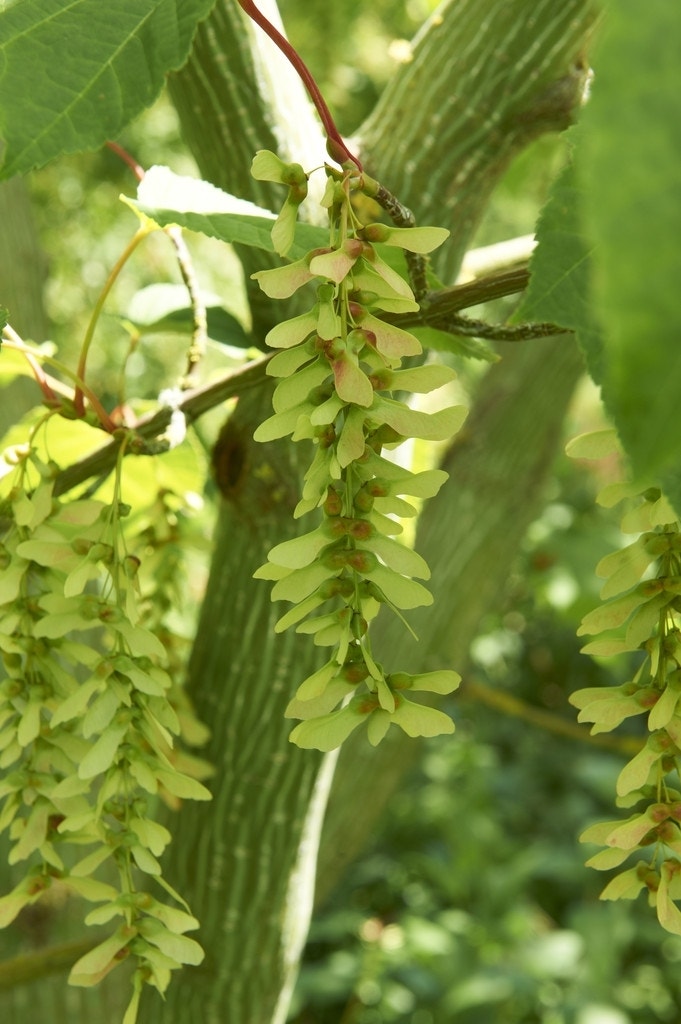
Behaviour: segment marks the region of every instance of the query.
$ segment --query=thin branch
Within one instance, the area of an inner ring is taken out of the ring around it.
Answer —
[[[163,230],[170,239],[175,249],[181,275],[188,292],[192,311],[193,323],[192,341],[187,355],[187,366],[182,386],[187,389],[190,385],[196,368],[205,352],[207,341],[207,316],[205,304],[202,298],[193,262],[180,227],[168,224]],[[105,144],[113,152],[132,170],[138,182],[142,182],[146,173],[144,169],[129,152],[117,143],[109,141]]]
[[[517,342],[568,333],[572,333],[570,330],[551,322],[527,322],[515,325],[491,324],[481,320],[470,318],[456,314],[450,314],[438,323],[439,328],[453,334],[503,342]]]
[[[524,292],[531,276],[526,266],[483,276],[472,281],[428,292],[420,301],[419,312],[383,317],[404,327],[412,325],[428,325],[455,334],[484,338],[497,341],[518,341],[555,335],[573,333],[568,329],[554,323],[529,323],[513,325],[493,325],[480,320],[460,316],[459,311],[504,297]]]
[[[22,984],[32,983],[45,976],[70,969],[83,955],[91,950],[101,940],[89,937],[44,948],[10,958],[0,962],[0,991],[8,990]]]
[[[302,59],[293,46],[262,13],[251,0],[236,0],[243,11],[260,26],[291,63],[303,82],[314,105],[318,112],[327,136],[327,148],[331,157],[342,165],[348,161],[353,162],[361,173],[363,169],[358,158],[353,155],[344,143],[328,107],[314,78]]]
[[[187,355],[187,364],[182,387],[187,389],[191,384],[197,367],[205,352],[207,344],[207,315],[206,306],[202,297],[192,258],[183,236],[182,228],[171,225],[164,229],[175,248],[180,272],[189,295],[193,322],[192,340]]]
[[[133,454],[151,454],[164,450],[164,445],[153,444],[167,430],[174,410],[167,406],[141,417],[130,429],[120,429],[109,443],[85,458],[64,469],[56,478],[54,493],[60,495],[89,479],[107,475],[114,467],[122,441],[132,431],[135,436],[128,443],[128,453]],[[262,383],[265,378],[265,369],[270,356],[249,363],[219,380],[203,387],[186,392],[175,408],[184,414],[188,423],[193,422],[203,414],[226,400]]]
[[[469,698],[510,716],[522,719],[543,730],[585,743],[592,746],[598,746],[629,757],[638,753],[643,745],[642,741],[632,737],[618,737],[599,734],[592,735],[589,730],[556,714],[536,707],[510,694],[488,686],[480,682],[467,679],[460,690],[462,698]]]

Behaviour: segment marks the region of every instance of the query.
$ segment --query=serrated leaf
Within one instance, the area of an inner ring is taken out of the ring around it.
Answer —
[[[0,131],[5,147],[3,178],[43,165],[60,154],[93,149],[119,134],[122,128],[159,95],[168,71],[178,69],[186,60],[196,25],[210,10],[213,0],[190,0],[181,4],[173,0],[119,0],[113,5],[94,0],[32,0],[5,7],[0,15],[1,25]],[[26,89],[26,69],[30,68],[31,88]]]
[[[274,252],[271,232],[276,216],[252,203],[237,198],[204,181],[174,174],[169,168],[156,166],[149,169],[139,187],[137,200],[128,200],[130,206],[148,216],[162,227],[173,224],[231,243],[235,242]],[[312,249],[328,244],[328,230],[299,222],[296,226],[294,243],[289,253],[292,259],[298,259]]]
[[[601,330],[594,314],[591,297],[592,283],[593,243],[584,236],[581,210],[582,192],[578,182],[574,165],[571,161],[564,169],[551,187],[548,200],[540,215],[536,230],[537,244],[530,261],[530,281],[523,300],[513,318],[514,322],[539,320],[552,322],[576,332],[577,338],[585,354],[589,371],[597,384],[602,380],[602,341]]]
[[[135,327],[140,334],[165,333],[176,333],[191,335],[194,329],[194,309],[189,305],[187,289],[182,285],[155,283],[138,291],[131,301],[124,320]],[[219,296],[211,294],[201,294],[206,311],[208,337],[216,342],[242,348],[248,347],[251,342],[239,321],[225,309]]]
[[[593,59],[597,74],[580,123],[580,171],[583,184],[585,224],[596,246],[593,297],[595,310],[606,331],[603,395],[637,473],[648,476],[677,468],[681,442],[681,421],[678,414],[678,397],[681,386],[681,361],[677,348],[681,317],[678,300],[678,212],[681,207],[681,131],[678,115],[678,98],[681,93],[681,63],[678,59],[679,6],[659,0],[646,4],[645,16],[635,0],[622,0],[611,6]]]

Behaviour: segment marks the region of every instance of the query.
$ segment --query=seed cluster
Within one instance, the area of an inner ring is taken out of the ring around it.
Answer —
[[[647,715],[647,732],[640,749],[621,771],[616,785],[618,806],[635,809],[630,818],[594,824],[583,833],[580,840],[607,847],[587,860],[588,865],[602,871],[618,867],[635,854],[636,863],[617,874],[602,891],[601,899],[633,899],[645,890],[663,928],[681,935],[681,911],[676,904],[681,897],[681,784],[678,777],[681,753],[681,534],[674,510],[657,488],[649,488],[623,519],[622,532],[639,535],[630,545],[603,558],[595,571],[606,580],[601,592],[605,602],[585,617],[578,633],[597,637],[582,649],[589,654],[606,656],[638,652],[644,657],[630,680],[619,686],[585,688],[574,693],[569,700],[579,709],[579,721],[592,723],[592,733],[609,732],[631,717]],[[607,503],[636,492],[636,488],[611,486]],[[588,449],[588,437],[578,445],[577,455]]]
[[[29,444],[11,453],[16,466],[4,510],[11,523],[0,547],[0,646],[6,675],[0,686],[0,800],[0,830],[10,832],[10,864],[27,863],[25,874],[12,891],[0,899],[0,927],[9,924],[24,908],[55,887],[98,905],[84,918],[87,924],[102,925],[120,918],[117,930],[73,965],[71,984],[93,986],[124,959],[135,958],[136,968],[128,1020],[133,1020],[144,982],[164,991],[175,968],[204,959],[200,945],[184,933],[199,927],[182,898],[163,880],[159,860],[172,835],[153,818],[158,797],[209,799],[208,789],[173,763],[172,747],[181,725],[169,696],[172,683],[166,667],[166,651],[146,619],[138,584],[139,559],[127,551],[122,524],[129,510],[121,502],[119,473],[111,503],[91,498],[58,501],[53,495],[56,467],[43,462]],[[138,885],[140,874],[156,881],[177,906],[161,901]]]
[[[315,249],[298,261],[253,275],[268,297],[285,299],[309,283],[316,287],[316,300],[307,312],[276,325],[266,337],[276,351],[267,372],[280,379],[273,396],[274,414],[256,430],[255,439],[264,442],[285,436],[314,443],[314,456],[306,475],[296,517],[321,509],[322,523],[310,532],[274,547],[255,576],[273,581],[272,599],[289,601],[295,606],[278,620],[277,631],[295,626],[298,632],[312,634],[315,644],[332,648],[328,662],[300,685],[286,713],[301,720],[290,736],[297,745],[330,751],[364,721],[370,742],[377,745],[393,722],[411,736],[453,732],[453,722],[443,713],[408,700],[406,691],[426,690],[447,694],[458,685],[459,675],[448,670],[417,674],[387,673],[372,655],[368,625],[384,604],[397,613],[433,602],[430,592],[416,580],[430,578],[428,565],[418,554],[393,538],[403,529],[395,517],[415,516],[417,509],[404,496],[426,499],[436,494],[447,475],[439,469],[413,473],[383,456],[383,448],[395,447],[408,438],[448,439],[461,427],[467,411],[461,406],[428,413],[412,409],[400,394],[430,392],[452,381],[455,375],[447,366],[426,364],[402,368],[402,359],[422,355],[417,337],[380,318],[384,314],[419,310],[408,282],[382,257],[375,243],[419,253],[430,252],[448,235],[439,228],[395,228],[380,224],[361,225],[353,212],[351,193],[362,185],[355,169],[341,173],[329,168],[323,204],[329,211],[329,247]],[[273,231],[274,246],[284,255],[293,240],[296,210],[306,190],[304,170],[263,151],[254,159],[254,176],[288,185],[289,195]]]

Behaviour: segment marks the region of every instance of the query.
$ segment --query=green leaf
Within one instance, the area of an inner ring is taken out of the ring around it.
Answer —
[[[132,299],[126,315],[122,319],[135,327],[140,334],[162,333],[166,332],[190,335],[194,328],[194,316],[192,307],[188,303],[188,294],[185,286],[165,283],[156,283],[139,290]],[[239,321],[223,307],[221,299],[217,295],[207,294],[201,296],[206,308],[208,337],[214,341],[240,348],[247,348],[252,343]]]
[[[179,69],[186,60],[196,25],[211,9],[214,0],[119,0],[114,4],[103,4],[98,0],[19,0],[0,13],[0,135],[5,144],[3,178],[41,166],[60,154],[96,148],[117,133],[160,93],[167,71]]]
[[[578,170],[582,177],[585,223],[596,247],[592,295],[597,316],[607,333],[604,367],[603,394],[637,473],[647,476],[676,468],[681,447],[681,421],[678,414],[678,396],[681,389],[681,354],[678,343],[681,319],[678,297],[678,247],[681,200],[681,122],[678,115],[681,75],[678,47],[681,17],[678,5],[664,0],[652,0],[643,7],[634,0],[620,0],[610,5],[599,45],[593,57],[596,72],[591,96],[582,116]]]
[[[548,200],[539,217],[536,233],[538,243],[530,262],[530,282],[523,300],[513,318],[514,322],[538,320],[552,322],[574,331],[585,354],[589,371],[597,384],[602,379],[602,341],[600,328],[595,318],[591,297],[592,254],[593,244],[584,236],[580,212],[581,194],[573,163],[569,163],[554,183],[550,191]]]
[[[149,169],[139,187],[137,200],[126,200],[131,207],[149,217],[162,227],[173,224],[231,243],[235,242],[274,252],[271,231],[276,218],[274,214],[251,203],[237,198],[204,181],[174,174],[169,168],[157,166]],[[294,243],[289,253],[290,258],[297,260],[310,250],[328,244],[328,230],[301,223],[296,225]]]
[[[599,460],[608,456],[621,453],[621,447],[618,441],[616,431],[611,428],[585,433],[574,437],[566,446],[565,450],[569,457],[574,458],[593,460]]]
[[[285,578],[278,581],[273,588],[271,596],[273,601],[278,600],[286,600],[298,603],[308,597],[326,580],[339,575],[341,569],[330,569],[321,563],[314,563],[303,568],[293,570]]]

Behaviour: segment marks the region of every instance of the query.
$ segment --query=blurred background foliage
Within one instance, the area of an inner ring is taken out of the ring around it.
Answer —
[[[371,846],[338,884],[315,918],[290,1018],[294,1024],[645,1024],[681,1021],[681,939],[663,934],[646,906],[598,903],[604,877],[586,868],[576,836],[593,820],[611,817],[614,782],[624,759],[598,745],[562,735],[484,705],[466,685],[451,700],[457,735],[427,741],[418,767],[389,808]],[[605,471],[559,457],[547,489],[545,510],[530,529],[496,613],[481,623],[465,679],[516,697],[572,726],[576,717],[566,698],[577,687],[624,681],[626,666],[615,660],[597,663],[580,654],[575,630],[582,615],[597,603],[598,586],[592,567],[620,540],[614,518],[593,503]],[[64,361],[74,364],[90,311],[116,259],[136,229],[135,217],[117,201],[120,193],[134,194],[135,182],[128,168],[109,150],[59,160],[29,179],[37,226],[49,263],[45,303],[53,338]],[[437,5],[433,0],[280,1],[289,35],[317,77],[343,132],[352,133],[370,110],[396,63],[408,54],[407,42]],[[118,394],[121,359],[130,350],[127,371],[136,395],[152,399],[183,372],[187,338],[174,332],[151,332],[139,338],[130,326],[131,306],[150,285],[181,282],[171,244],[161,232],[150,237],[127,265],[107,305],[90,363],[93,385],[109,401]],[[531,232],[550,181],[564,158],[564,140],[552,136],[535,144],[513,164],[495,194],[475,240],[480,246]],[[197,173],[182,143],[172,105],[164,98],[126,130],[119,142],[143,165],[166,164],[179,173]],[[201,283],[248,330],[239,263],[225,246],[191,236],[188,241]],[[565,438],[603,423],[596,393],[584,384],[565,426]],[[238,350],[215,344],[211,355],[217,370],[243,357]],[[207,451],[221,422],[218,417],[201,425],[202,441]],[[459,367],[471,391],[485,364]],[[500,320],[511,308],[508,303],[481,312]],[[198,579],[205,573],[205,559],[199,559]]]

